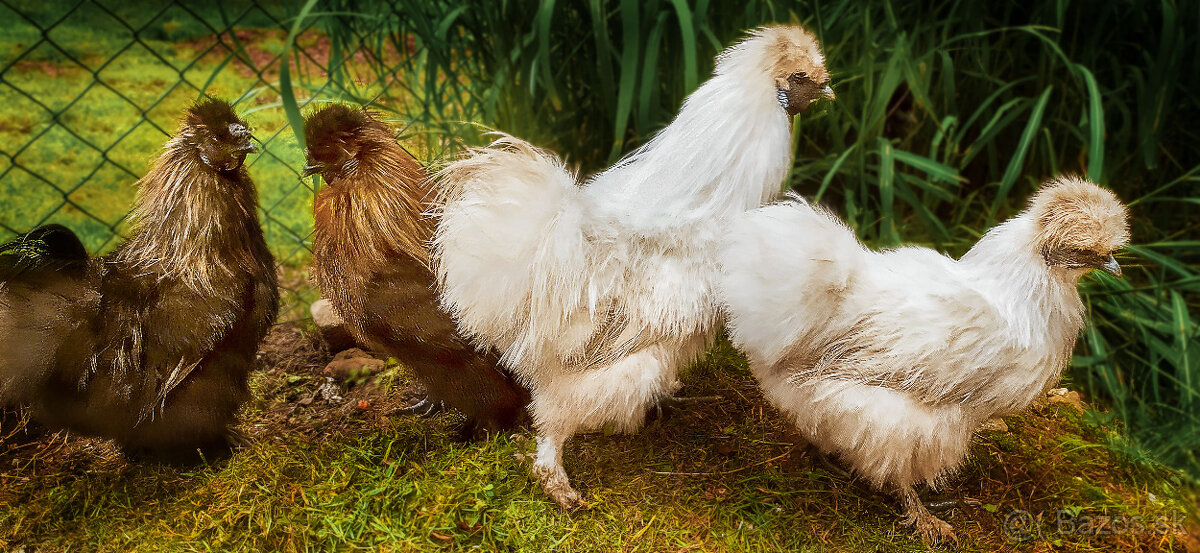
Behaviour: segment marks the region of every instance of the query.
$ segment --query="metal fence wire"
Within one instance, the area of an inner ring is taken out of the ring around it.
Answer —
[[[320,27],[329,6],[310,6],[309,17],[299,18],[302,4],[280,0],[205,2],[200,1],[58,0],[19,3],[0,0],[0,142],[0,242],[48,222],[72,227],[92,253],[104,253],[122,241],[137,181],[174,131],[182,111],[202,97],[229,99],[252,127],[261,152],[245,162],[260,192],[260,220],[280,267],[285,320],[306,317],[306,305],[316,298],[306,276],[312,220],[313,183],[298,173],[304,160],[282,102],[284,95],[304,103],[329,98],[388,108],[387,91],[395,86],[416,45],[399,43],[392,48],[362,47],[372,40],[372,25],[387,25],[385,16],[355,26],[363,35],[331,39]]]

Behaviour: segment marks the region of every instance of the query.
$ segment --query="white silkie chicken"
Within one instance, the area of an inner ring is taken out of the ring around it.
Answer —
[[[954,536],[951,526],[927,512],[913,488],[921,482],[936,487],[965,460],[971,435],[989,418],[1023,410],[1058,380],[1084,322],[1084,309],[1075,285],[1084,274],[1096,268],[1120,276],[1120,268],[1111,253],[1128,243],[1127,209],[1112,192],[1070,176],[1044,184],[1023,212],[991,230],[959,261],[925,248],[908,247],[878,252],[866,249],[836,216],[799,199],[754,210],[736,218],[720,255],[723,271],[719,289],[729,316],[729,330],[734,343],[744,350],[767,398],[790,418],[811,443],[825,453],[835,454],[879,489],[891,488],[901,500],[906,520],[927,543]]]
[[[450,165],[437,176],[443,203],[434,242],[434,257],[445,307],[457,317],[461,329],[482,344],[503,351],[503,361],[532,392],[531,410],[539,438],[532,470],[550,497],[566,509],[582,503],[562,465],[562,446],[575,433],[605,427],[628,432],[639,428],[648,408],[678,390],[677,371],[698,357],[711,342],[719,316],[715,291],[717,245],[728,217],[759,206],[777,196],[792,160],[791,118],[819,97],[832,95],[821,49],[813,34],[797,26],[762,27],[718,56],[714,75],[688,97],[676,119],[648,143],[584,184],[554,156],[508,135]]]

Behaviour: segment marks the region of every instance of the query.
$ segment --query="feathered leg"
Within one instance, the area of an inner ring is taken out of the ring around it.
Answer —
[[[920,500],[912,486],[898,486],[897,493],[903,508],[903,523],[913,527],[917,535],[925,544],[933,544],[948,538],[954,542],[958,541],[951,525],[931,514]]]
[[[537,439],[537,449],[536,458],[531,467],[531,471],[538,479],[546,493],[564,509],[572,509],[584,505],[581,496],[571,485],[562,463],[562,449],[569,435],[560,434],[544,435],[540,433]]]
[[[648,409],[665,396],[676,390],[678,357],[669,354],[679,349],[664,350],[674,344],[646,348],[621,358],[608,366],[592,368],[580,373],[561,373],[551,385],[534,389],[530,408],[538,434],[536,459],[531,469],[549,496],[563,508],[572,508],[584,505],[579,493],[571,486],[561,460],[563,446],[568,439],[579,432],[604,428],[617,432],[633,432],[642,426]],[[693,341],[703,346],[702,336]],[[686,359],[692,358],[692,351],[688,349]]]

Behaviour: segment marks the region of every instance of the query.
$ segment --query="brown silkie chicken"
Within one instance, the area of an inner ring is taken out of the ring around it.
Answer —
[[[59,225],[43,226],[0,248],[0,378],[0,405],[28,408],[39,423],[116,440],[128,454],[180,463],[228,451],[236,410],[248,398],[247,377],[254,365],[256,348],[278,312],[278,296],[274,264],[258,222],[256,190],[243,165],[246,154],[255,151],[248,128],[224,101],[210,100],[189,108],[177,133],[140,183],[130,237],[112,254],[92,259],[73,232]]]
[[[481,351],[458,333],[454,321],[440,308],[427,250],[434,222],[425,215],[430,197],[426,173],[419,163],[396,142],[392,129],[363,110],[333,104],[309,116],[305,127],[308,159],[307,174],[320,172],[328,186],[319,192],[315,201],[314,276],[324,296],[330,299],[354,337],[369,348],[392,355],[410,368],[429,394],[417,407],[448,405],[468,416],[461,434],[465,439],[479,430],[497,430],[513,426],[524,412],[529,393],[499,366],[495,351]]]
[[[821,451],[837,455],[874,486],[895,492],[903,504],[904,518],[926,542],[955,537],[950,525],[932,515],[920,501],[914,488],[922,483],[937,487],[966,459],[972,434],[988,419],[1021,411],[1058,381],[1084,323],[1084,308],[1075,285],[1092,269],[1122,275],[1113,253],[1129,241],[1127,209],[1112,192],[1077,178],[1067,177],[1049,182],[1032,197],[1027,210],[990,230],[959,261],[925,248],[909,247],[877,252],[865,248],[850,229],[830,214],[799,199],[751,211],[733,221],[719,257],[724,273],[719,284],[733,341],[744,350],[767,398]]]

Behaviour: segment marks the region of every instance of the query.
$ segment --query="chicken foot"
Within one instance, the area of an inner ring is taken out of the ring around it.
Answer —
[[[531,472],[536,477],[548,496],[564,509],[573,509],[587,506],[579,492],[572,487],[562,464],[562,450],[566,437],[539,435],[536,440],[537,450],[533,457]]]
[[[663,421],[680,412],[694,404],[698,403],[723,399],[720,395],[702,396],[681,396],[675,395],[683,385],[677,378],[670,386],[668,394],[660,399],[647,411],[646,418],[647,423],[654,421]]]
[[[668,396],[661,399],[647,411],[646,419],[647,423],[654,421],[664,421],[678,414],[683,412],[688,408],[698,403],[722,400],[723,396],[715,395],[710,396]]]
[[[414,404],[401,408],[398,412],[402,414],[413,414],[422,417],[431,417],[446,410],[444,402],[440,400],[436,400],[427,395]]]
[[[947,538],[955,542],[959,541],[950,524],[932,515],[921,501],[912,486],[905,486],[898,489],[897,494],[902,503],[903,511],[903,524],[913,527],[918,537],[926,544],[935,544]]]
[[[846,480],[854,480],[854,475],[830,456],[815,446],[810,445],[810,452],[813,459],[821,464],[823,469],[830,474],[836,477]]]

